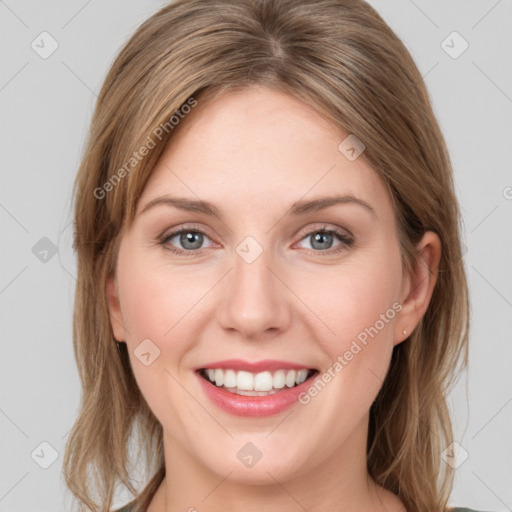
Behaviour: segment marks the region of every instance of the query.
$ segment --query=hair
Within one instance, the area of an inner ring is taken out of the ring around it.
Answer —
[[[466,366],[469,322],[469,298],[460,241],[462,221],[454,188],[450,158],[421,74],[403,43],[370,5],[361,0],[177,0],[146,20],[124,46],[110,68],[100,92],[91,123],[89,137],[74,186],[74,248],[78,256],[73,326],[74,350],[83,389],[79,414],[68,440],[64,457],[64,480],[82,509],[109,512],[120,484],[134,495],[134,512],[145,510],[165,475],[162,426],[150,410],[135,381],[125,343],[115,343],[107,307],[106,281],[115,271],[120,236],[134,219],[138,200],[159,157],[173,133],[173,116],[182,118],[186,105],[258,84],[293,96],[313,107],[343,133],[353,134],[365,144],[364,157],[388,188],[394,208],[404,271],[410,271],[417,260],[416,245],[426,231],[434,231],[441,239],[442,251],[437,280],[427,312],[410,336],[394,348],[388,373],[370,412],[367,448],[368,473],[378,484],[398,495],[410,512],[437,512],[445,510],[453,482],[453,470],[441,461],[441,453],[453,438],[446,396],[460,370]],[[142,490],[134,484],[130,445],[138,446],[147,468]]]

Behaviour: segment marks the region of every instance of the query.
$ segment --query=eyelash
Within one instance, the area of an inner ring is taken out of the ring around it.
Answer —
[[[354,240],[348,236],[342,231],[338,229],[324,226],[305,232],[301,232],[299,242],[310,236],[317,233],[325,234],[334,234],[338,239],[342,243],[333,249],[322,250],[306,249],[307,254],[315,256],[319,255],[324,256],[340,253],[350,247],[354,244]],[[210,238],[207,233],[196,227],[192,226],[183,226],[176,230],[159,238],[159,243],[172,253],[185,256],[196,256],[202,253],[203,249],[190,250],[184,249],[177,249],[168,245],[168,241],[178,235],[191,232],[200,234]]]

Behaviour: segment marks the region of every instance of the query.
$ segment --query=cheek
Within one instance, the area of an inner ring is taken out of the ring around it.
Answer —
[[[324,428],[336,423],[338,429],[332,443],[337,443],[351,432],[365,416],[378,393],[386,376],[393,349],[394,324],[401,307],[398,302],[401,274],[400,257],[391,254],[392,250],[386,254],[390,258],[365,258],[333,273],[329,280],[324,280],[322,299],[315,299],[311,307],[333,332],[327,331],[316,339],[327,357],[321,370],[320,383],[312,384],[300,403],[313,407],[316,422]],[[340,414],[345,415],[343,421],[339,420]]]
[[[139,388],[152,411],[161,423],[178,422],[186,410],[191,417],[198,414],[190,405],[190,400],[178,382],[181,378],[179,364],[196,338],[191,331],[191,327],[200,315],[200,308],[194,307],[204,293],[205,280],[188,279],[178,271],[171,271],[158,264],[151,263],[151,259],[133,255],[124,259],[123,264],[118,270],[123,318],[127,332],[126,339],[133,371]]]
[[[389,352],[387,345],[393,341],[395,319],[400,306],[398,302],[401,280],[401,266],[399,253],[394,247],[386,251],[369,253],[359,260],[355,258],[348,265],[339,267],[326,274],[325,269],[320,269],[317,275],[303,283],[301,291],[302,296],[307,297],[307,303],[326,327],[325,334],[321,338],[325,351],[334,359],[349,349],[353,340],[359,340],[363,346],[365,341],[378,340],[368,352],[380,349]]]
[[[195,317],[194,306],[199,302],[204,292],[205,280],[198,278],[185,277],[178,269],[172,272],[162,264],[155,265],[148,259],[134,257],[126,260],[124,278],[124,286],[120,291],[122,299],[121,306],[130,344],[135,347],[143,339],[148,338],[154,341],[162,351],[172,341],[174,351],[179,352],[179,337],[176,336],[183,324],[190,321],[190,317]]]
[[[209,317],[205,309],[209,292],[219,278],[207,269],[186,272],[178,266],[172,267],[160,258],[156,261],[142,251],[138,254],[126,251],[121,264],[118,269],[122,314],[127,333],[126,340],[135,377],[142,392],[157,417],[167,407],[166,398],[173,397],[172,403],[180,403],[183,391],[175,379],[182,380],[187,370],[182,368],[183,360],[201,337],[201,330]],[[147,359],[153,362],[146,366]],[[140,356],[149,352],[150,356]]]

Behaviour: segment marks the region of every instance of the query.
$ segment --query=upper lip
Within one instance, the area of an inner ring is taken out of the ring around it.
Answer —
[[[232,359],[228,360],[224,360],[207,363],[196,368],[195,370],[208,369],[231,369],[239,371],[245,371],[253,373],[257,373],[265,371],[270,371],[282,369],[296,370],[305,369],[314,369],[309,366],[300,363],[278,360],[249,361],[238,359]]]

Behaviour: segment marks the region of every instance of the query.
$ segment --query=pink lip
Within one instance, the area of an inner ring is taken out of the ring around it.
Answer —
[[[293,369],[297,370],[304,369],[312,369],[301,364],[275,360],[265,360],[254,362],[246,361],[239,359],[231,359],[226,360],[207,363],[195,369],[198,370],[202,368],[213,369],[233,369],[237,371],[247,371],[253,373],[257,373],[265,371],[272,371],[281,369],[285,369],[289,370]]]
[[[196,370],[195,374],[199,380],[201,386],[207,397],[217,406],[226,412],[234,415],[246,417],[263,417],[275,415],[285,410],[297,402],[299,395],[307,390],[311,385],[315,376],[309,378],[299,385],[291,388],[285,388],[277,393],[265,396],[245,396],[230,392],[216,386],[203,377]]]

